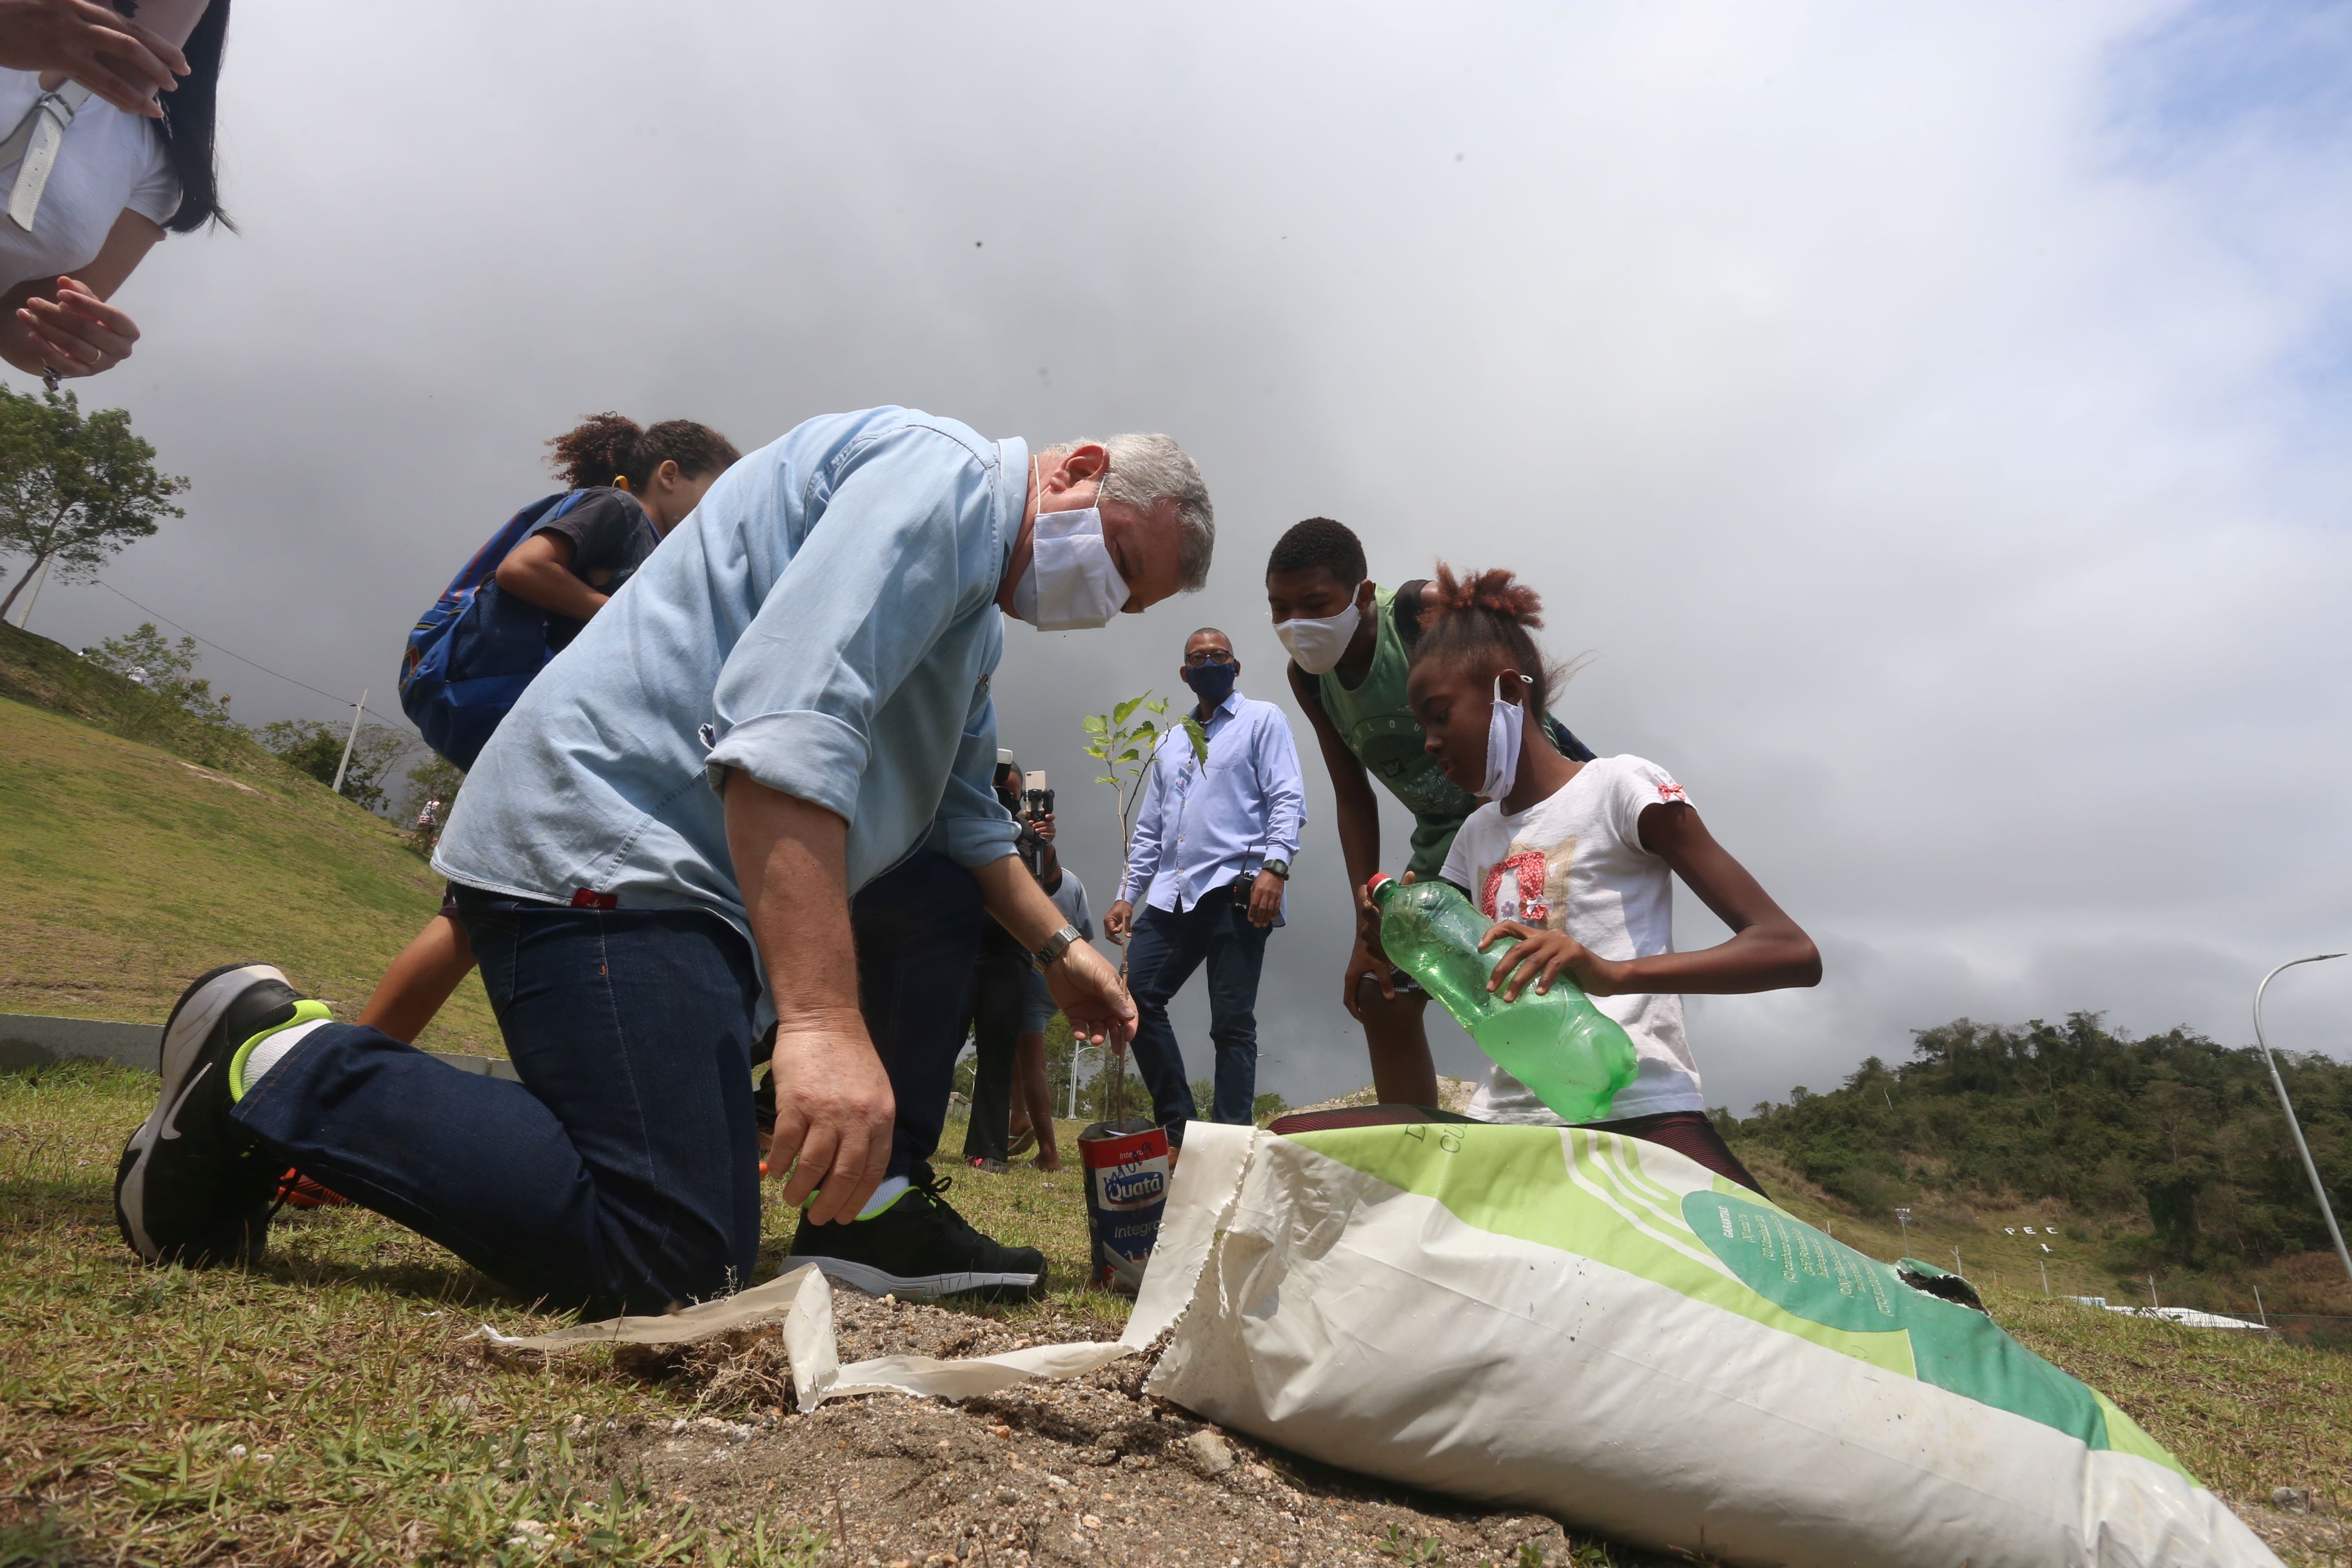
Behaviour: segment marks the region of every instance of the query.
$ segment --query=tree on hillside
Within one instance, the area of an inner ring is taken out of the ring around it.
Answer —
[[[0,601],[0,618],[5,618],[27,584],[46,565],[65,581],[89,577],[130,542],[155,533],[159,518],[184,515],[169,499],[186,489],[186,479],[157,472],[152,446],[131,433],[128,412],[104,408],[84,417],[71,391],[35,396],[0,388],[0,556],[27,556],[28,564]]]
[[[161,634],[153,623],[142,623],[133,632],[108,639],[83,652],[89,662],[131,681],[152,696],[205,723],[231,726],[228,695],[215,695],[207,679],[193,675],[198,656],[195,639],[184,636],[176,645]]]
[[[343,760],[349,726],[310,720],[275,721],[254,732],[260,744],[291,766],[331,786]],[[362,722],[352,745],[348,765],[344,767],[341,795],[370,811],[381,812],[388,802],[383,782],[415,743],[414,737],[385,726]]]
[[[1965,1019],[1916,1033],[1914,1059],[1893,1068],[1871,1058],[1838,1089],[1821,1095],[1800,1092],[1737,1123],[1737,1139],[1778,1149],[1801,1175],[1857,1207],[1880,1213],[1937,1191],[1967,1201],[2055,1200],[2079,1212],[2119,1220],[2144,1215],[2151,1235],[2118,1244],[2112,1259],[2122,1273],[2160,1263],[2184,1267],[2231,1266],[2326,1247],[2324,1222],[2305,1184],[2259,1052],[2225,1047],[2185,1029],[2138,1038],[2106,1027],[2098,1013],[2074,1013],[2061,1025],[1990,1026]],[[2339,1212],[2352,1211],[2352,1068],[2320,1056],[2281,1053],[2281,1066],[2323,1178]]]
[[[410,768],[405,777],[410,790],[402,810],[408,819],[411,845],[421,855],[431,857],[464,781],[465,773],[445,758],[428,750],[422,760]],[[421,819],[418,815],[428,802],[439,802],[439,808],[430,822]]]
[[[412,814],[429,800],[438,800],[442,805],[441,819],[446,822],[465,778],[464,772],[437,753],[428,751],[423,759],[409,769],[405,776],[409,788],[404,808]]]

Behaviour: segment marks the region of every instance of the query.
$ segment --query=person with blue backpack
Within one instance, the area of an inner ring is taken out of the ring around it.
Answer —
[[[411,633],[403,659],[400,687],[404,709],[434,750],[462,770],[470,767],[489,735],[529,683],[633,575],[664,537],[686,520],[718,477],[740,457],[727,438],[701,423],[669,419],[646,428],[607,411],[550,440],[551,465],[568,488],[525,506],[478,550]],[[394,960],[358,1018],[359,1022],[412,1043],[474,966],[474,958],[450,900]]]

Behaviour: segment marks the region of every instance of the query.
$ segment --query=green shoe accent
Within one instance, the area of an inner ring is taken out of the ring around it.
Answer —
[[[245,1073],[249,1058],[258,1045],[276,1034],[305,1023],[332,1020],[332,1013],[326,1004],[312,999],[296,1002],[294,1016],[284,1023],[263,1031],[246,1040],[233,1055],[229,1068],[229,1087],[233,1103],[243,1099],[247,1091]]]

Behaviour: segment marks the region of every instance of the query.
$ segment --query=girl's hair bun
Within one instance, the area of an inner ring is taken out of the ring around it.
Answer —
[[[1498,568],[1459,575],[1446,563],[1439,563],[1434,580],[1423,593],[1423,625],[1427,628],[1450,616],[1481,614],[1526,628],[1540,628],[1543,625],[1540,595],[1531,587],[1518,581],[1511,571]]]

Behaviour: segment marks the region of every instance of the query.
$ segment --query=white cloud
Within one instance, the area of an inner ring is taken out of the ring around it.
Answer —
[[[1083,638],[1014,634],[999,686],[1009,737],[1066,787],[1073,862],[1107,890],[1115,830],[1082,780],[1076,714],[1174,675],[1179,638],[1204,620],[1236,637],[1251,691],[1281,692],[1256,578],[1279,529],[1313,512],[1349,521],[1386,578],[1425,573],[1433,557],[1518,566],[1548,594],[1557,651],[1598,656],[1561,704],[1589,740],[1673,766],[1723,838],[1824,942],[1830,975],[1817,993],[1696,1004],[1693,1036],[1715,1100],[1738,1105],[1906,1048],[1910,1026],[2094,1008],[2142,1030],[2188,1023],[2235,1041],[2259,970],[2347,934],[2344,670],[2345,128],[2341,6],[2244,27],[2224,12],[2146,5],[1507,8],[408,7],[389,34],[374,13],[247,4],[234,38],[224,187],[247,232],[168,244],[123,297],[149,332],[135,362],[101,386],[197,484],[190,519],[120,563],[124,587],[231,646],[340,689],[388,686],[401,631],[475,542],[542,484],[536,444],[593,407],[709,419],[749,447],[814,412],[899,400],[1032,437],[1159,426],[1187,441],[1218,494],[1223,551],[1202,599]],[[1347,937],[1328,795],[1318,780],[1293,925],[1273,941],[1263,1008],[1270,1083],[1299,1098],[1366,1077],[1336,992]],[[2346,977],[2314,972],[2274,1005],[2281,1041],[2352,1050]],[[119,601],[51,589],[38,628],[85,641],[126,624]],[[254,717],[303,699],[215,663]],[[1180,1008],[1200,1070],[1206,1026]]]

